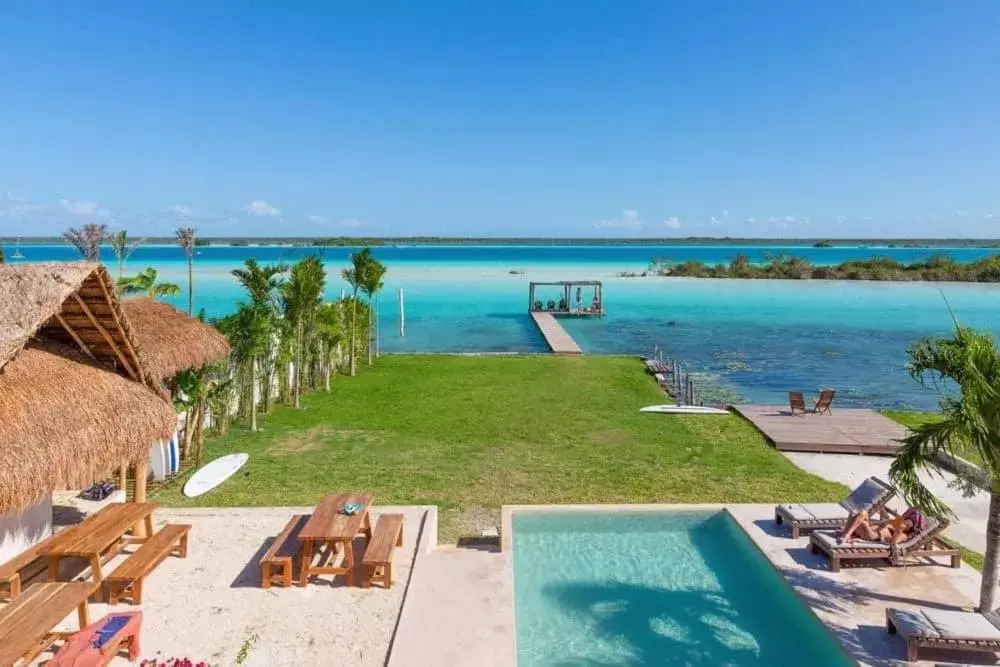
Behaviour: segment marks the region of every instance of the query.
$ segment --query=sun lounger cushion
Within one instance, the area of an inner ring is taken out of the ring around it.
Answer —
[[[977,613],[953,610],[923,609],[915,611],[892,608],[888,613],[899,634],[905,637],[925,637],[958,640],[987,641],[1000,641],[1000,630],[987,617]]]
[[[862,548],[867,549],[881,549],[889,552],[889,545],[885,543],[880,542],[857,539],[849,543],[848,542],[838,543],[838,538],[839,532],[819,531],[813,533],[813,539],[819,541],[825,546],[835,550],[840,549],[845,551]]]
[[[869,509],[874,505],[882,503],[886,496],[894,493],[893,488],[888,486],[873,478],[869,477],[851,492],[849,496],[839,503],[842,508],[849,512],[857,512]]]
[[[838,520],[846,520],[849,515],[848,511],[836,503],[818,503],[810,504],[780,505],[781,509],[789,515],[795,521]]]

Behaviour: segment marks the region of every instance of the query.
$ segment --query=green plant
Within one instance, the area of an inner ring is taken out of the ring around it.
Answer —
[[[191,226],[182,226],[177,229],[175,233],[178,244],[184,252],[187,259],[188,273],[188,314],[192,316],[194,307],[193,296],[193,265],[196,242],[196,228]]]
[[[95,262],[100,261],[100,247],[107,237],[107,224],[87,223],[78,228],[70,228],[63,232],[63,238],[73,246],[86,261]]]
[[[118,268],[117,278],[121,281],[124,271],[124,265],[128,258],[142,243],[143,239],[130,241],[128,237],[127,231],[123,229],[108,237],[112,248],[116,257]]]
[[[148,266],[145,270],[133,276],[120,278],[117,283],[118,291],[125,295],[141,294],[155,299],[165,296],[173,296],[180,293],[180,287],[174,283],[158,282],[158,270]]]

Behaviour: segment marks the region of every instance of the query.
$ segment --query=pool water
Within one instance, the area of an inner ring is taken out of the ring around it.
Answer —
[[[837,667],[855,664],[727,513],[718,511],[676,512],[521,512],[512,515],[516,634],[519,667],[551,667],[677,665]]]

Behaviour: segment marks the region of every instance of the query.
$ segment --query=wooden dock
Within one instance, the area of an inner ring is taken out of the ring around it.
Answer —
[[[532,312],[531,316],[553,354],[560,356],[582,356],[582,350],[551,313],[543,312]]]
[[[907,431],[905,427],[873,410],[863,409],[833,409],[832,414],[819,414],[791,415],[788,406],[738,405],[732,407],[762,432],[779,450],[788,451],[866,454],[894,454],[900,445],[898,441],[906,436]]]

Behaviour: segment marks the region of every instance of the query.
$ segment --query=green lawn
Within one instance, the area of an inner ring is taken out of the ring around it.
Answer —
[[[316,392],[303,399],[303,409],[279,407],[261,421],[264,431],[253,435],[239,428],[207,443],[207,458],[245,450],[251,460],[239,474],[212,492],[193,500],[182,497],[178,483],[152,495],[162,504],[210,506],[269,506],[310,505],[330,490],[356,489],[373,491],[379,504],[435,504],[441,508],[443,539],[471,533],[486,525],[496,525],[500,505],[523,503],[578,503],[831,501],[843,497],[844,488],[799,470],[765,442],[755,429],[738,417],[689,417],[639,414],[638,408],[664,399],[636,359],[613,357],[560,358],[545,356],[502,357],[388,356],[353,378],[337,377],[332,393]]]
[[[926,412],[896,411],[886,410],[882,413],[892,419],[908,427],[916,427],[926,423],[940,420],[942,416],[938,413]],[[984,463],[982,457],[972,448],[963,443],[959,443],[955,448],[955,453],[970,462],[980,466]]]

